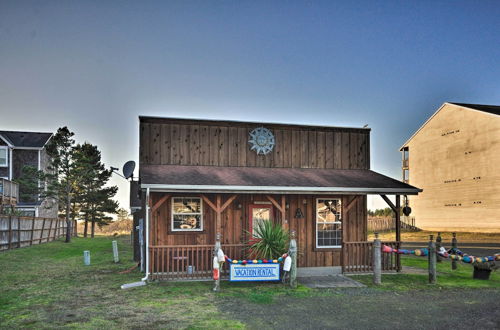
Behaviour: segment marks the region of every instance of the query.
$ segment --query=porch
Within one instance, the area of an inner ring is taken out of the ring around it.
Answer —
[[[397,233],[395,241],[383,243],[395,247],[399,247],[401,194],[416,194],[418,189],[368,170],[337,170],[274,168],[234,168],[183,166],[144,166],[141,171],[142,182],[141,186],[145,191],[145,210],[147,242],[146,267],[151,279],[174,280],[202,280],[211,278],[212,266],[211,259],[217,233],[221,235],[222,248],[227,256],[233,259],[248,259],[248,243],[252,236],[253,224],[258,220],[267,219],[279,224],[286,230],[296,231],[299,254],[297,261],[299,269],[314,267],[340,267],[343,273],[371,272],[372,243],[367,241],[367,211],[366,194],[380,194],[395,211]],[[398,255],[389,255],[383,262],[383,270],[388,271],[397,271],[401,269]],[[395,205],[390,201],[386,194],[396,194]],[[227,277],[227,263],[220,274]],[[266,214],[264,218],[255,218],[257,213]]]

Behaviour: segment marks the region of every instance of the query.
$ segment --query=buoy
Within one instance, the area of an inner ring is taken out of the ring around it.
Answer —
[[[284,265],[283,268],[284,271],[290,271],[291,267],[292,260],[291,257],[287,256],[285,259]]]
[[[225,255],[222,249],[219,249],[217,253],[218,261],[222,263],[225,261]]]
[[[259,262],[257,260],[253,260],[252,263],[257,264]]]
[[[279,260],[275,259],[271,262],[276,263],[278,263],[278,261]]]
[[[415,255],[417,256],[421,256],[422,254],[420,249],[416,249],[415,251]]]
[[[382,252],[386,253],[390,253],[394,250],[392,248],[386,245],[384,245],[382,251]]]
[[[237,264],[240,262],[237,260],[233,260],[232,262],[233,264]]]
[[[219,269],[213,269],[213,280],[218,280],[219,278]]]
[[[219,269],[219,265],[218,258],[215,256],[214,255],[213,262],[213,269]]]

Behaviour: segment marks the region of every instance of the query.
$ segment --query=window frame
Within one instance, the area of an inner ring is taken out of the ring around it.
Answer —
[[[5,150],[6,154],[5,160],[6,158],[6,160],[5,164],[0,163],[0,167],[9,167],[9,150],[8,146],[0,146],[0,150]]]
[[[204,215],[203,209],[204,211],[203,204],[203,199],[200,197],[178,196],[176,197],[172,197],[171,200],[171,224],[170,228],[172,232],[202,232],[204,229],[204,224],[203,213]],[[200,202],[200,213],[175,213],[174,210],[174,203],[175,199],[198,199]],[[174,228],[174,216],[177,215],[200,215],[200,228],[198,229],[183,229],[179,228],[179,229]]]
[[[341,208],[339,213],[340,215],[340,220],[342,221],[335,221],[330,224],[338,224],[342,225],[343,223],[343,202],[341,197],[320,197],[315,199],[315,219],[314,223],[315,227],[314,229],[315,231],[315,249],[319,249],[323,250],[328,249],[334,249],[334,250],[342,248],[342,244],[338,245],[319,246],[318,243],[318,204],[319,200],[335,200],[339,202],[340,202],[340,206]],[[343,242],[343,226],[341,230],[340,229],[341,235],[341,242]]]

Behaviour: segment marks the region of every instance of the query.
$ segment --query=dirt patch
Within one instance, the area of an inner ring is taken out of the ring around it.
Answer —
[[[219,310],[226,314],[228,318],[234,318],[244,323],[251,329],[384,329],[396,328],[417,329],[500,329],[498,314],[500,306],[500,289],[474,290],[458,290],[387,292],[369,288],[358,289],[349,289],[323,290],[321,295],[301,298],[283,296],[277,297],[270,303],[265,304],[251,303],[242,298],[226,297],[217,300]]]

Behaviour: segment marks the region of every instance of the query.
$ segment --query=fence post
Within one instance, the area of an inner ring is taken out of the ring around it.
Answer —
[[[436,246],[434,241],[433,240],[433,235],[430,235],[430,237],[428,249],[428,263],[429,279],[429,283],[431,284],[435,284],[436,282]]]
[[[297,286],[297,282],[296,278],[297,274],[297,251],[298,249],[296,239],[296,234],[295,230],[291,230],[291,237],[289,245],[289,254],[292,260],[290,272],[290,287],[295,289]]]
[[[36,220],[34,217],[32,220],[31,232],[30,237],[30,246],[32,246],[33,242],[34,235],[34,231]]]
[[[118,252],[117,241],[115,240],[113,240],[112,243],[113,252],[114,262],[117,263],[119,262],[119,257]]]
[[[453,235],[451,243],[451,246],[454,252],[457,248],[457,242],[456,233],[454,232],[451,234]],[[451,266],[452,270],[456,270],[457,268],[457,264],[456,259],[452,259]]]
[[[42,227],[41,232],[40,230],[40,235],[38,240],[38,244],[41,244],[42,243],[43,235],[44,228],[45,224],[45,218],[43,218]]]
[[[17,220],[17,238],[18,248],[21,248],[21,230],[20,226],[21,226],[20,218],[18,215]]]
[[[218,262],[218,264],[219,270],[214,269],[214,274],[218,271],[218,275],[215,280],[215,284],[213,290],[213,291],[218,292],[220,291],[220,279],[222,271],[222,266],[220,262]],[[221,234],[217,233],[216,237],[216,241],[213,254],[214,260],[218,257],[218,252],[220,248],[221,250],[221,244],[220,240],[221,238]]]
[[[381,271],[382,267],[381,262],[381,242],[379,238],[379,234],[375,232],[375,239],[373,243],[373,284],[378,285],[382,284],[381,283]]]
[[[9,249],[12,249],[12,217],[13,216],[9,215],[8,235],[8,243]]]
[[[441,234],[439,231],[436,238],[436,251],[440,251],[440,249],[442,245],[442,239]],[[442,262],[441,256],[436,254],[437,262]]]
[[[47,238],[47,242],[49,242],[51,237],[50,236],[52,231],[53,219],[50,220],[49,230]]]

